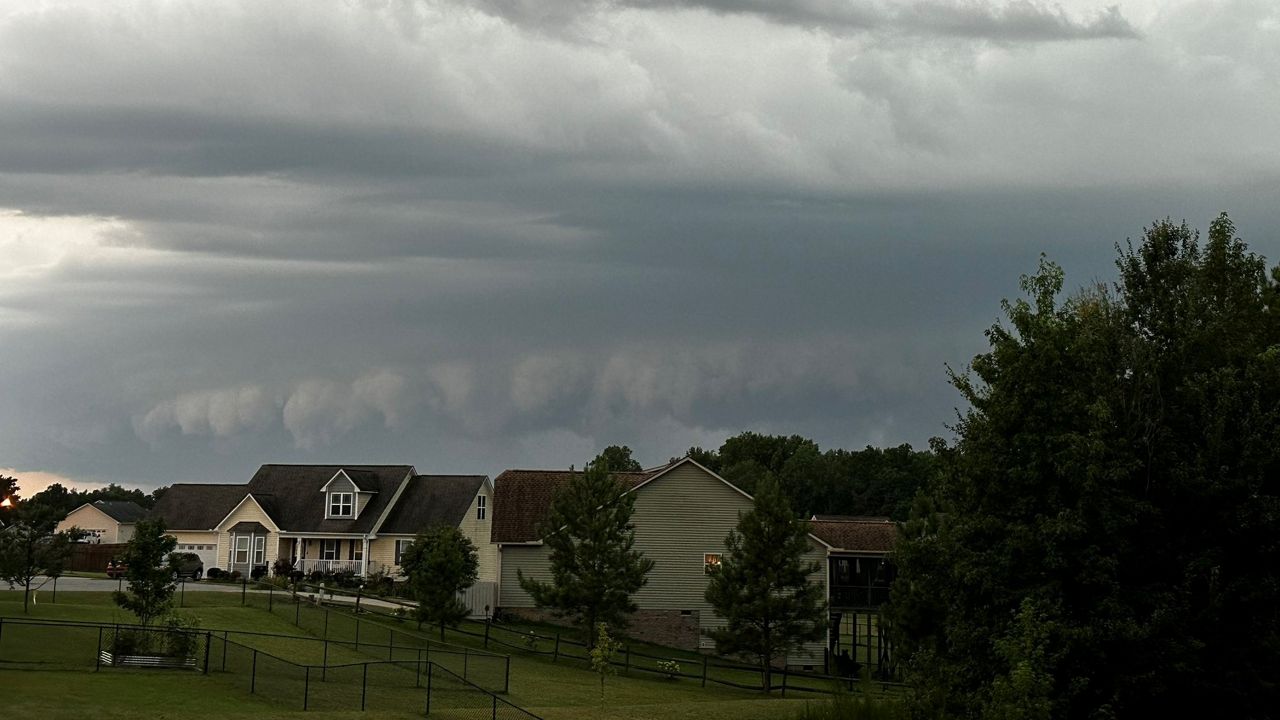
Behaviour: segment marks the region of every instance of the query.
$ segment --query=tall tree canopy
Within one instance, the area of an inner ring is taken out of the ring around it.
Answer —
[[[631,519],[634,508],[634,496],[611,474],[607,459],[598,457],[556,491],[549,514],[539,529],[549,553],[551,582],[544,582],[518,574],[521,587],[528,592],[538,606],[551,609],[556,615],[576,619],[594,645],[597,624],[603,622],[613,627],[624,627],[628,616],[637,609],[632,597],[647,581],[647,575],[654,563],[634,547],[635,535]]]
[[[902,521],[907,518],[913,497],[937,470],[932,451],[917,451],[906,445],[885,449],[869,447],[859,451],[840,449],[821,450],[814,441],[797,435],[777,436],[745,432],[726,440],[717,451],[692,446],[686,454],[750,494],[764,478],[770,477],[778,482],[791,507],[800,515],[824,514],[888,516]]]
[[[1280,701],[1280,523],[1280,268],[1267,275],[1263,260],[1249,252],[1225,214],[1213,222],[1205,245],[1186,224],[1155,223],[1138,246],[1121,249],[1116,289],[1091,287],[1060,301],[1064,274],[1048,261],[1022,283],[1027,298],[1003,304],[1008,321],[989,330],[990,350],[974,359],[970,372],[951,378],[970,406],[957,425],[955,446],[938,448],[945,471],[929,486],[897,552],[899,574],[890,607],[921,716],[1088,718],[1144,716],[1268,717]]]
[[[632,450],[626,445],[621,446],[613,445],[607,447],[601,452],[599,459],[604,461],[610,471],[618,472],[639,471],[643,469],[642,465],[632,457]]]

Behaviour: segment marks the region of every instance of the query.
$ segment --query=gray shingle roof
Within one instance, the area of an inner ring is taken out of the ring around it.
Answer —
[[[93,507],[103,512],[119,523],[134,523],[146,516],[147,511],[136,503],[131,501],[110,501],[98,500],[93,503]]]
[[[184,483],[171,486],[159,499],[148,516],[162,518],[166,528],[172,530],[210,530],[225,517],[248,493],[244,484],[210,484]]]
[[[488,478],[481,475],[418,475],[411,480],[380,530],[381,534],[414,534],[434,524],[458,525],[465,517],[471,506],[474,497]]]
[[[252,494],[278,527],[289,532],[369,533],[403,480],[415,471],[408,465],[361,465],[357,466],[285,465],[262,465],[245,488],[247,493]],[[374,493],[366,497],[366,504],[356,519],[325,519],[327,497],[320,490],[340,469],[345,470],[361,490]]]

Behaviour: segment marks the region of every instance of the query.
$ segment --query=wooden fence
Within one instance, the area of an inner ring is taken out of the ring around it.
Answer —
[[[122,554],[127,546],[126,544],[106,544],[74,543],[71,547],[71,554],[65,567],[67,571],[88,572],[105,572],[109,560]]]

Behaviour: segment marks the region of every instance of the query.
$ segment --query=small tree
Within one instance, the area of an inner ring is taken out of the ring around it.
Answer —
[[[654,563],[634,548],[635,532],[630,520],[634,507],[634,498],[621,483],[611,476],[608,461],[600,456],[555,493],[547,520],[540,526],[544,543],[548,548],[552,582],[542,582],[517,573],[521,587],[528,592],[538,606],[548,608],[557,616],[574,618],[587,632],[590,646],[594,646],[597,623],[604,622],[616,627],[626,625],[626,616],[637,609],[631,596],[643,586]]]
[[[476,546],[456,526],[438,525],[420,533],[402,554],[400,565],[407,576],[412,595],[419,602],[415,613],[419,623],[438,624],[442,641],[446,625],[455,626],[467,617],[468,609],[457,595],[474,584],[478,575],[478,559]]]
[[[605,682],[608,675],[616,674],[616,669],[612,663],[615,655],[622,644],[613,639],[608,632],[608,626],[604,623],[598,623],[595,629],[595,644],[590,651],[591,669],[599,675],[600,683],[601,700],[603,704],[605,693]]]
[[[113,598],[118,606],[135,614],[142,626],[148,626],[154,619],[163,615],[171,609],[173,596],[176,589],[175,574],[169,558],[176,546],[176,538],[165,534],[164,522],[159,519],[139,521],[122,557],[126,567],[127,590],[113,592]]]
[[[72,533],[53,533],[58,518],[50,509],[39,506],[28,506],[24,504],[12,512],[17,516],[9,526],[0,532],[0,578],[8,583],[9,587],[22,586],[24,593],[24,612],[28,612],[32,581],[41,576],[56,577],[60,575],[70,554]]]
[[[810,548],[806,525],[795,518],[777,483],[769,474],[759,482],[752,509],[741,516],[736,530],[731,531],[725,542],[726,551],[717,567],[713,567],[705,597],[727,624],[706,633],[715,640],[718,652],[753,656],[761,665],[763,690],[770,692],[773,662],[803,644],[820,638],[826,624],[826,608],[821,586],[809,582],[809,576],[821,569],[820,564],[803,558]]]

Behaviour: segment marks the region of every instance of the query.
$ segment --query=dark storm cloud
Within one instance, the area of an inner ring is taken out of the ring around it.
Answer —
[[[1280,147],[1269,120],[1278,106],[1275,7],[1239,1],[1214,15],[1192,2],[1175,8],[980,3],[679,5],[659,2],[478,6],[409,2],[155,5],[146,13],[94,3],[0,12],[0,467],[131,483],[245,479],[261,461],[414,462],[423,470],[495,473],[507,465],[579,465],[603,444],[629,443],[647,464],[746,429],[810,435],[825,445],[895,444],[945,433],[958,398],[946,385],[944,363],[959,367],[983,348],[983,332],[1042,251],[1065,263],[1074,285],[1111,277],[1113,244],[1167,213],[1200,223],[1228,208],[1255,249],[1280,257],[1276,209],[1267,191],[1280,180]],[[573,32],[546,32],[548,12]]]
[[[681,10],[704,9],[718,14],[755,16],[777,23],[827,30],[834,33],[880,31],[947,37],[978,38],[996,41],[1043,42],[1111,38],[1137,38],[1139,33],[1122,15],[1118,6],[1109,6],[1084,19],[1073,18],[1057,5],[1022,0],[1000,3],[971,0],[929,0],[910,2],[839,0],[574,0],[562,2],[531,2],[527,0],[484,0],[480,5],[494,13],[521,22],[531,22],[545,26],[558,25],[610,8]]]

